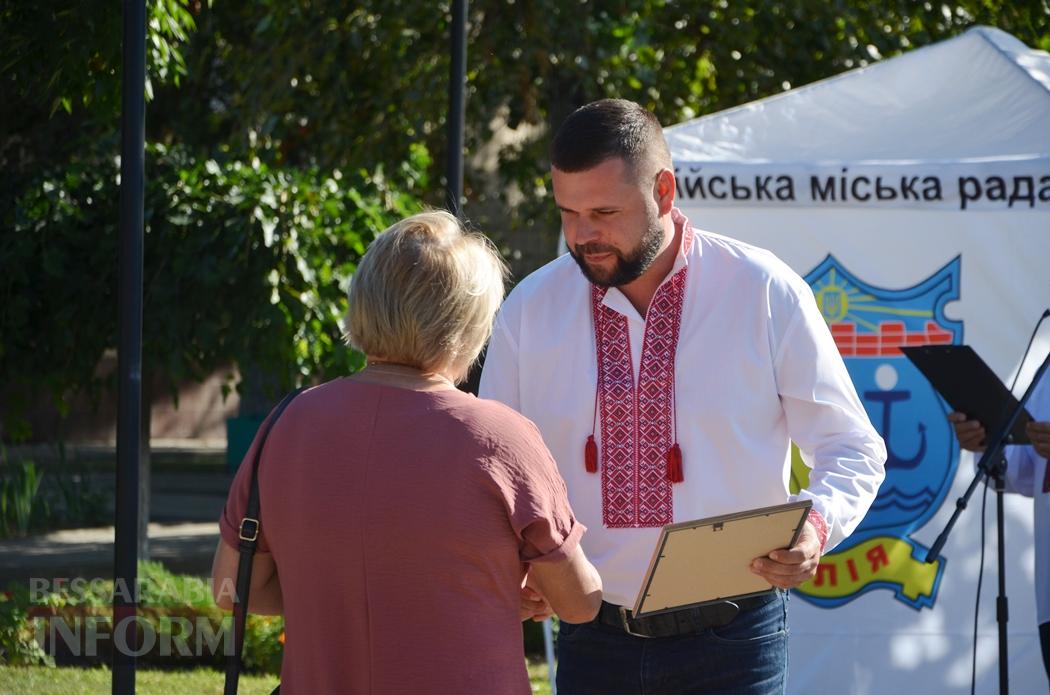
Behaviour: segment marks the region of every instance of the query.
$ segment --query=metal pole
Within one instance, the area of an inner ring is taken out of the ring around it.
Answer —
[[[123,0],[122,142],[121,149],[119,287],[119,334],[118,357],[119,383],[115,517],[113,631],[112,691],[114,695],[134,695],[137,640],[135,615],[137,611],[137,557],[142,399],[142,311],[143,295],[145,60],[146,0]]]
[[[448,142],[446,177],[446,207],[454,215],[461,216],[461,204],[463,188],[463,161],[466,66],[466,40],[467,0],[453,0],[452,8],[451,60],[449,92]]]
[[[1008,623],[1009,617],[1008,600],[1006,589],[1004,500],[1006,463],[1004,458],[997,468],[994,477],[997,506],[997,556],[998,590],[996,605],[998,643],[999,691],[1000,695],[1008,695],[1009,690],[1008,659]]]
[[[545,651],[545,656],[548,666],[548,678],[550,686],[551,695],[557,695],[556,674],[556,669],[552,623],[551,619],[548,618],[543,621],[543,631]]]

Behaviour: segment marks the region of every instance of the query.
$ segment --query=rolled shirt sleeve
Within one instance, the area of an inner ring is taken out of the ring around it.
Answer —
[[[512,525],[521,542],[521,558],[524,563],[564,560],[579,544],[585,528],[574,516],[569,505],[566,486],[539,432],[532,423],[515,413],[515,418],[520,418],[524,426],[515,447],[505,449],[503,453],[510,463],[509,470],[521,471],[521,476],[512,474],[498,480]],[[517,346],[507,325],[508,310],[506,304],[497,317],[486,355],[479,391],[481,397],[496,400],[515,410],[520,408]]]
[[[489,463],[490,475],[503,499],[511,526],[519,541],[519,557],[522,562],[539,562],[563,560],[574,551],[586,529],[576,518],[570,505],[565,483],[558,471],[557,466],[534,424],[509,409],[505,412],[513,420],[502,434],[497,449]]]

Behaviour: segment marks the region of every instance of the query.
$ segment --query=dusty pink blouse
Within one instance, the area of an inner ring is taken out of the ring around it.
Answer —
[[[562,478],[534,425],[508,407],[457,391],[419,392],[340,378],[300,394],[273,427],[260,464],[261,529],[258,550],[273,554],[281,584],[286,623],[286,641],[281,678],[283,694],[384,693],[529,693],[518,614],[519,588],[526,563],[561,559],[576,546],[585,528],[573,517]],[[233,483],[220,525],[223,540],[236,548],[237,530],[248,496],[250,465],[257,442],[250,450]]]

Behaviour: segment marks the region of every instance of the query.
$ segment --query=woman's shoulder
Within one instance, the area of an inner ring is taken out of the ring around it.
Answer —
[[[538,432],[532,422],[512,408],[497,400],[482,398],[468,393],[460,392],[450,399],[452,408],[462,416],[480,425],[498,429],[508,429],[513,433],[526,432],[527,436]]]
[[[349,399],[353,399],[359,395],[351,380],[344,378],[339,378],[319,384],[302,388],[288,405],[286,409],[286,416],[290,419],[311,415],[330,410],[334,407],[343,404]]]
[[[477,397],[471,394],[461,392],[449,399],[449,413],[465,426],[473,438],[482,446],[506,460],[531,457],[536,450],[547,452],[541,435],[537,427],[527,418],[508,406],[499,401]]]
[[[546,453],[539,429],[524,416],[501,402],[483,398],[455,389],[441,391],[419,392],[389,388],[346,379],[338,379],[304,390],[291,402],[282,418],[284,428],[293,428],[298,423],[309,422],[314,432],[330,420],[345,422],[346,414],[360,408],[372,408],[380,395],[377,390],[384,390],[383,399],[396,398],[397,402],[388,403],[404,417],[424,417],[441,430],[449,441],[465,439],[478,448],[478,454],[494,456],[505,461],[533,458],[537,452]]]
[[[498,401],[478,397],[470,393],[456,389],[422,392],[383,386],[342,378],[304,389],[290,405],[288,412],[326,410],[337,404],[344,405],[355,402],[374,403],[381,390],[387,398],[398,398],[398,407],[415,406],[433,416],[443,415],[475,426],[509,431],[513,433],[523,430],[530,434],[538,432],[533,424],[518,412]]]

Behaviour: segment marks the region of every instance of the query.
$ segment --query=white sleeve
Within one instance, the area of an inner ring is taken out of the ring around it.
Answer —
[[[823,516],[828,528],[828,536],[824,551],[830,550],[852,533],[859,524],[874,500],[885,474],[886,449],[883,441],[869,420],[832,337],[810,291],[799,291],[799,304],[779,343],[774,363],[775,375],[790,438],[798,445],[804,462],[813,469],[808,488],[800,492],[795,498],[812,500],[813,508]]]
[[[1009,492],[1014,492],[1030,497],[1034,497],[1035,483],[1036,454],[1032,446],[1022,445],[1004,446],[1004,451],[1007,462],[1007,466],[1005,478],[1005,489]]]
[[[479,397],[500,401],[511,408],[520,412],[519,376],[519,363],[517,342],[508,327],[505,311],[501,310],[496,319],[492,336],[488,345],[479,386]]]
[[[1005,481],[1006,490],[1033,497],[1040,491],[1037,487],[1037,483],[1041,486],[1042,481],[1036,481],[1036,470],[1043,467],[1038,465],[1041,458],[1030,445],[1016,445],[1003,447],[1007,462]],[[1050,371],[1046,371],[1036,386],[1027,404],[1028,409],[1036,421],[1050,420]]]

